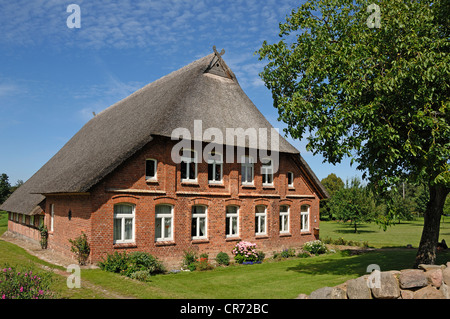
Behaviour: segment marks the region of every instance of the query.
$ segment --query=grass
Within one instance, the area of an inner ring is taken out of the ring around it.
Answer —
[[[67,289],[65,277],[55,274],[52,288],[61,298],[82,299],[111,298],[110,292],[124,296],[142,299],[150,298],[157,299],[287,299],[295,298],[300,293],[308,294],[317,289],[326,286],[334,286],[365,274],[369,264],[378,264],[382,270],[399,270],[411,267],[416,253],[416,249],[385,249],[352,256],[343,252],[322,255],[309,258],[292,258],[275,262],[266,262],[254,265],[240,265],[217,268],[211,271],[199,272],[183,272],[176,274],[158,275],[152,277],[150,282],[144,283],[126,277],[96,269],[82,269],[81,274],[82,287],[78,289]],[[420,221],[404,223],[395,226],[384,233],[374,225],[363,225],[359,234],[352,234],[345,225],[333,222],[321,222],[321,235],[333,238],[343,237],[348,240],[368,241],[374,247],[403,247],[408,243],[414,244],[413,239],[420,238],[421,227]],[[0,265],[20,265],[34,271],[42,271],[41,266],[57,269],[54,265],[49,264],[29,254],[25,250],[10,243],[0,240]],[[437,263],[443,263],[450,260],[450,251],[439,253]],[[4,214],[0,213],[0,235],[6,228]],[[445,224],[441,232],[448,242],[449,225]]]
[[[333,239],[337,239],[341,237],[347,240],[358,241],[360,242],[367,241],[371,247],[380,248],[406,247],[410,243],[415,249],[419,246],[423,225],[423,217],[412,221],[403,221],[399,224],[395,224],[384,231],[377,225],[373,223],[369,224],[362,224],[358,226],[358,233],[354,234],[354,228],[347,223],[332,221],[320,221],[320,237],[324,238],[328,237]],[[446,243],[450,245],[450,217],[445,217],[444,222],[441,221],[440,235],[439,240],[445,239]]]

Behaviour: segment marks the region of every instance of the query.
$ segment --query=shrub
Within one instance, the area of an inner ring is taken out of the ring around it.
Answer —
[[[315,241],[311,241],[304,244],[303,249],[308,252],[315,255],[322,254],[328,251],[324,243],[321,242],[323,241],[317,240],[313,240]]]
[[[196,269],[197,270],[201,271],[210,270],[214,268],[209,262],[207,254],[202,254],[199,259],[197,259],[195,263]]]
[[[238,243],[232,251],[234,258],[237,263],[241,264],[245,262],[249,262],[262,261],[262,260],[259,254],[256,250],[256,244],[244,241],[242,241]]]
[[[185,250],[184,253],[182,264],[182,269],[190,269],[188,270],[193,271],[197,268],[196,267],[195,263],[197,259],[197,255],[195,251],[191,249],[192,250]]]
[[[77,257],[77,258],[79,265],[85,265],[89,256],[90,252],[90,247],[87,238],[86,234],[83,232],[80,236],[73,240],[69,238],[69,241],[72,245],[71,250]]]
[[[224,252],[219,252],[216,256],[216,262],[220,265],[228,266],[230,262],[230,258],[228,254]]]
[[[155,257],[150,254],[143,252],[135,252],[128,254],[125,252],[121,254],[117,252],[113,254],[108,254],[106,258],[98,264],[101,269],[107,271],[121,274],[131,278],[146,278],[151,275],[162,273],[166,271],[162,263]]]
[[[15,269],[10,267],[6,267],[0,270],[0,299],[50,299],[56,297],[55,293],[49,290],[49,287],[51,283],[51,273],[33,274],[33,271],[18,271]]]

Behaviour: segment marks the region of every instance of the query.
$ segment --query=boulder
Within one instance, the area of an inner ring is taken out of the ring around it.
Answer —
[[[410,290],[401,290],[401,299],[413,299],[414,296],[414,292]]]
[[[428,279],[429,283],[434,286],[438,288],[441,286],[443,278],[442,270],[439,268],[440,269],[435,269],[427,271],[425,274]]]
[[[343,289],[336,287],[324,287],[314,291],[310,294],[309,299],[346,299],[346,293]]]
[[[423,288],[422,288],[414,292],[414,299],[445,299],[445,298],[442,292],[436,289],[435,287],[428,286]]]
[[[401,273],[398,278],[400,284],[400,288],[404,289],[417,288],[427,286],[428,282],[427,278],[422,270],[416,269],[406,269],[408,270],[401,271]]]
[[[443,279],[444,283],[450,286],[450,263],[447,263],[447,267],[446,268],[442,270]]]
[[[444,295],[445,299],[450,299],[450,287],[447,285],[443,283],[439,289],[442,294]]]
[[[400,291],[399,286],[397,280],[392,273],[386,272],[382,272],[378,275],[380,275],[380,283],[379,287],[372,287],[372,293],[374,298],[381,299],[398,299],[400,296]]]
[[[372,298],[371,291],[368,285],[365,277],[358,277],[360,278],[352,279],[347,281],[347,295],[349,299],[370,299]]]

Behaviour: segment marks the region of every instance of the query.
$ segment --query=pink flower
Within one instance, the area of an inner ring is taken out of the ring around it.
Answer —
[[[23,287],[20,287],[20,292],[23,292]]]
[[[2,296],[2,299],[6,299],[6,297],[4,293]]]

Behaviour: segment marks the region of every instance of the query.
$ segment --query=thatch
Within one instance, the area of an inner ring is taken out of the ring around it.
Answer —
[[[72,193],[87,192],[93,186],[151,140],[153,135],[170,137],[174,128],[187,128],[190,132],[194,132],[194,120],[202,120],[203,130],[212,127],[217,128],[225,132],[225,128],[273,128],[242,90],[233,73],[217,55],[213,53],[194,62],[151,83],[96,115],[87,123],[65,144],[63,148],[9,198],[0,208],[9,211],[28,214],[45,198],[42,194],[57,193]],[[280,135],[279,140],[279,152],[298,154],[300,153]],[[273,149],[269,141],[268,148]]]

